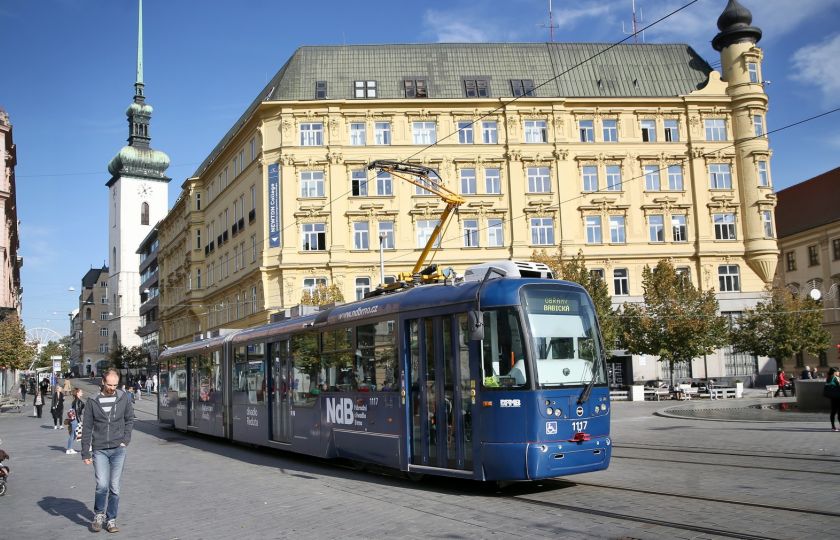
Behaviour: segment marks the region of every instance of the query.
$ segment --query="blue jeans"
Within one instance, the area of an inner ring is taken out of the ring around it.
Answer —
[[[126,452],[125,446],[93,451],[93,460],[96,482],[94,514],[106,513],[106,521],[117,518],[120,484]],[[106,498],[107,500],[107,511],[106,508]]]
[[[75,432],[78,425],[78,420],[72,420],[70,424],[70,434],[68,440],[66,449],[69,450],[73,448],[74,441],[76,440]]]

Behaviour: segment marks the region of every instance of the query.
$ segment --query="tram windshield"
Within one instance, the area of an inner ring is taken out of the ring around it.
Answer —
[[[523,300],[531,337],[537,377],[540,386],[576,385],[587,384],[594,379],[597,385],[606,381],[604,362],[596,362],[602,353],[594,309],[588,297],[583,293],[547,287],[526,287],[523,291]]]

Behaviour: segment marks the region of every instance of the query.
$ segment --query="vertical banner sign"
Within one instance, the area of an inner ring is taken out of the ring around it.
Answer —
[[[272,248],[280,247],[280,208],[279,185],[279,164],[275,163],[268,166],[268,209],[269,241],[269,247]]]

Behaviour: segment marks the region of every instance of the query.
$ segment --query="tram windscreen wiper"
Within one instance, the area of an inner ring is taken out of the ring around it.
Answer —
[[[577,401],[578,404],[582,404],[589,400],[591,393],[597,379],[600,368],[600,363],[602,360],[602,354],[599,354],[593,363],[592,376],[591,380],[584,389],[579,397]]]

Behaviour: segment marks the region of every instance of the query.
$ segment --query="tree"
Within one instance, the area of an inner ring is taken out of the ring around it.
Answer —
[[[65,336],[58,341],[50,341],[43,347],[38,355],[37,367],[52,367],[52,356],[61,356],[61,371],[65,372],[69,371],[69,336]]]
[[[612,302],[607,285],[600,275],[594,274],[587,268],[584,255],[580,251],[575,257],[564,261],[562,250],[558,249],[557,253],[553,255],[548,254],[545,250],[535,251],[531,256],[532,261],[544,263],[549,267],[556,278],[574,282],[583,286],[592,298],[608,355],[613,347],[619,335],[619,321],[616,313],[612,308]]]
[[[669,363],[671,385],[674,385],[674,367],[677,362],[687,362],[696,357],[710,353],[727,343],[727,319],[718,315],[718,304],[713,290],[704,291],[696,289],[689,279],[677,273],[672,264],[666,260],[660,260],[655,268],[646,267],[643,272],[644,305],[624,303],[621,319],[621,334],[628,351],[634,354],[646,354],[658,356],[660,361]]]
[[[27,343],[25,331],[22,322],[16,313],[10,313],[0,323],[0,367],[4,367],[12,369],[27,369],[30,365],[38,349],[34,343]]]
[[[110,359],[113,365],[117,369],[135,369],[144,367],[146,363],[146,352],[139,346],[126,347],[122,345],[118,345],[110,354]]]
[[[320,283],[312,290],[304,290],[301,299],[300,303],[305,305],[322,306],[345,301],[340,289],[336,284],[328,285]]]
[[[799,352],[807,352],[814,355],[818,355],[830,346],[830,334],[823,328],[823,311],[819,302],[807,297],[799,298],[786,288],[774,287],[769,292],[769,299],[758,303],[754,309],[746,310],[731,331],[731,341],[736,351],[775,358],[778,367],[783,367],[784,361]]]

